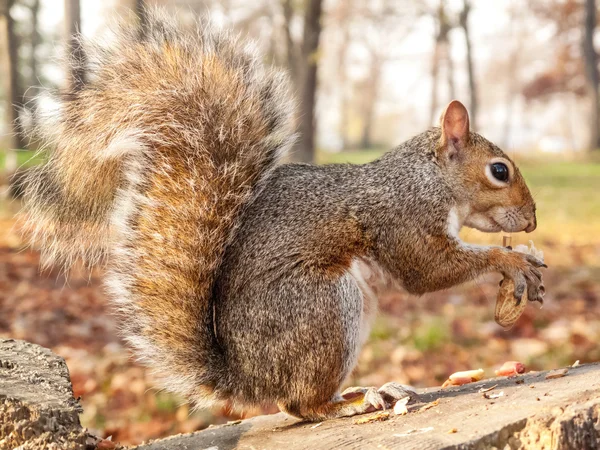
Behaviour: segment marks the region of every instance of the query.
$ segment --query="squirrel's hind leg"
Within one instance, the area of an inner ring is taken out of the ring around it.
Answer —
[[[293,416],[310,421],[317,421],[343,417],[347,417],[372,412],[379,410],[384,410],[393,406],[395,402],[403,398],[409,397],[413,400],[418,399],[417,394],[413,391],[398,383],[390,382],[377,389],[373,387],[352,387],[345,390],[341,395],[337,394],[330,401],[317,405],[304,405],[295,403],[281,404],[279,406],[281,410]]]

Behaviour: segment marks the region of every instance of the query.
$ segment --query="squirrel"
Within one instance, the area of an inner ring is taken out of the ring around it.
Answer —
[[[377,297],[392,284],[417,295],[450,287],[489,272],[499,272],[514,281],[517,300],[527,290],[530,301],[540,298],[540,260],[499,246],[472,246],[458,238],[462,225],[488,232],[532,232],[536,227],[535,202],[516,164],[498,147],[470,129],[467,109],[454,100],[443,111],[439,125],[410,139],[374,161],[362,165],[338,164],[320,166],[281,162],[294,140],[294,107],[286,77],[280,70],[266,67],[251,48],[230,32],[202,23],[192,30],[180,28],[175,19],[159,11],[149,12],[143,31],[122,24],[108,44],[87,43],[89,80],[81,90],[63,93],[44,136],[51,149],[47,162],[31,171],[24,190],[23,231],[32,244],[40,246],[44,263],[70,265],[77,260],[106,267],[106,286],[119,314],[121,330],[141,362],[147,365],[165,388],[183,395],[202,408],[225,400],[237,405],[277,404],[282,411],[302,419],[316,421],[384,409],[411,393],[398,383],[339,391],[353,369],[377,309]]]

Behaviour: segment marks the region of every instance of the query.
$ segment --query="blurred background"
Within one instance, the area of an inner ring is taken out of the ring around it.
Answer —
[[[144,23],[144,6],[162,5],[186,23],[205,16],[256,41],[267,63],[285,68],[290,75],[299,105],[297,123],[300,136],[291,159],[318,163],[367,162],[393,146],[437,123],[442,107],[456,97],[470,109],[472,128],[499,144],[520,165],[538,203],[538,229],[530,235],[513,234],[513,245],[533,239],[551,267],[545,273],[547,293],[543,309],[530,305],[512,330],[505,331],[493,322],[493,311],[500,275],[491,275],[451,290],[415,297],[401,292],[381,299],[381,312],[348,385],[381,385],[390,379],[417,386],[436,386],[457,370],[484,368],[489,376],[505,360],[518,360],[535,370],[600,360],[600,110],[598,60],[597,6],[595,0],[253,0],[0,0],[0,74],[2,82],[0,117],[0,335],[45,345],[67,360],[76,394],[84,407],[82,422],[96,434],[129,444],[274,410],[268,406],[261,410],[233,411],[229,407],[192,413],[180,398],[153,389],[148,371],[136,364],[116,332],[116,324],[101,286],[102,270],[40,273],[38,253],[24,248],[14,229],[14,217],[19,208],[19,190],[12,180],[45,157],[32,130],[36,124],[35,106],[44,107],[43,91],[85,84],[85,52],[72,37],[79,29],[86,38],[101,38],[119,15],[136,24]],[[463,230],[465,241],[501,244],[502,235]],[[69,54],[82,63],[77,71],[69,70],[59,58]]]

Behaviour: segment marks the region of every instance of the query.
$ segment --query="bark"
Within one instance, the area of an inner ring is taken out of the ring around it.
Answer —
[[[0,338],[0,450],[19,449],[25,450],[44,449],[87,450],[88,431],[80,426],[79,416],[82,411],[78,402],[74,397],[68,369],[64,359],[54,354],[48,349],[22,341]]]
[[[15,32],[15,23],[10,13],[10,9],[15,1],[12,0],[4,0],[0,2],[0,26],[3,37],[2,39],[5,45],[5,60],[2,65],[6,68],[4,73],[7,108],[6,120],[9,139],[9,148],[16,149],[24,148],[26,144],[21,124],[19,118],[19,112],[22,107],[22,91],[18,68],[18,50],[19,44],[17,36]]]
[[[304,34],[302,46],[302,57],[301,62],[303,67],[300,90],[300,135],[294,157],[298,162],[310,162],[314,161],[315,145],[315,108],[317,87],[318,51],[321,27],[322,0],[307,0],[304,24]]]
[[[80,40],[78,34],[81,29],[81,19],[80,4],[79,0],[65,0],[65,20],[66,32],[67,50],[69,57],[69,65],[67,68],[67,89],[72,92],[80,91],[85,84],[85,78],[86,56]]]
[[[589,128],[589,142],[588,146],[589,150],[600,150],[600,134],[599,130],[600,120],[600,98],[598,88],[600,82],[600,78],[597,65],[598,61],[597,54],[594,47],[594,36],[596,24],[596,0],[585,0],[585,16],[583,40],[583,53],[585,61],[587,88],[590,101]]]
[[[464,31],[466,48],[466,53],[470,101],[470,120],[472,129],[477,129],[478,96],[477,91],[477,87],[474,70],[474,64],[469,24],[468,23],[469,16],[471,9],[471,4],[469,0],[463,0],[463,8],[460,15],[460,25]]]

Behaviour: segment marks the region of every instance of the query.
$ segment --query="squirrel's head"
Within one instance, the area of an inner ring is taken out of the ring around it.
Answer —
[[[459,207],[462,222],[466,226],[486,232],[516,232],[521,231],[532,232],[536,227],[535,203],[522,175],[512,160],[496,146],[478,134],[470,131],[468,113],[464,105],[455,99],[446,108],[441,118],[441,137],[435,152],[438,162],[444,169],[448,182],[460,203]]]

